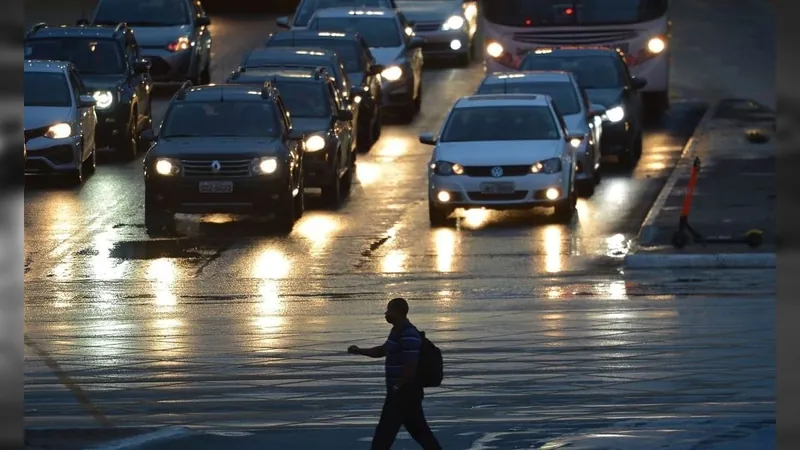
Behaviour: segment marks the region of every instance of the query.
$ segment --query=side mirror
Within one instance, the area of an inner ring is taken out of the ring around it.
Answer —
[[[206,26],[210,26],[211,24],[211,20],[209,17],[205,16],[201,16],[196,19],[195,24],[195,25],[199,27]]]
[[[91,107],[96,105],[96,101],[92,96],[88,95],[83,95],[79,97],[79,107],[85,108],[86,107]]]
[[[353,120],[353,115],[352,111],[346,110],[342,110],[338,112],[337,117],[339,120],[344,121],[348,121]]]
[[[155,141],[156,140],[156,136],[153,130],[151,129],[145,129],[147,130],[143,130],[140,134],[140,139],[145,142],[150,143]]]
[[[304,136],[302,132],[295,130],[291,130],[288,136],[287,136],[289,140],[297,141],[301,141],[304,140]]]
[[[290,29],[289,21],[289,17],[279,17],[276,21],[276,26],[279,28],[286,29]]]
[[[134,64],[133,69],[136,74],[143,74],[148,72],[150,68],[150,64],[149,61],[145,60],[137,60]]]
[[[425,39],[421,37],[417,36],[413,36],[410,40],[408,44],[408,48],[413,49],[422,47],[425,43]]]
[[[437,137],[432,133],[424,133],[419,135],[419,139],[420,143],[427,145],[436,145],[438,141]]]
[[[644,88],[648,83],[646,79],[637,77],[632,77],[631,82],[633,88],[638,90]]]
[[[591,116],[601,116],[606,113],[607,109],[603,106],[598,104],[592,104],[590,105],[589,114]]]

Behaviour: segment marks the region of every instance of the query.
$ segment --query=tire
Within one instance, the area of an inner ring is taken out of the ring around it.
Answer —
[[[292,189],[290,188],[281,201],[281,206],[275,210],[275,228],[279,233],[287,235],[291,233],[296,222],[296,217],[295,204],[296,200],[292,195]]]
[[[139,150],[139,133],[137,119],[138,111],[134,110],[127,128],[126,135],[123,139],[122,143],[118,149],[118,154],[123,160],[128,161],[134,160],[138,156]]]
[[[373,127],[374,126],[368,121],[364,123],[358,125],[358,131],[356,139],[356,150],[360,153],[366,153],[370,151],[374,142],[373,135],[374,134]]]
[[[342,194],[341,190],[342,184],[341,180],[338,176],[338,168],[340,163],[341,153],[338,154],[336,158],[334,166],[336,168],[334,171],[334,178],[329,185],[322,188],[322,198],[325,205],[330,208],[336,209],[340,206],[342,199]]]
[[[420,85],[418,89],[416,99],[415,97],[413,101],[413,105],[414,113],[415,115],[421,111],[421,107],[423,92],[422,83],[420,80]]]
[[[144,210],[145,220],[145,229],[150,237],[157,237],[174,234],[176,230],[174,214],[167,211],[162,207],[146,192],[145,197],[145,206]]]
[[[348,169],[345,175],[341,178],[340,183],[340,191],[343,198],[347,198],[350,194],[352,189],[354,178],[355,167],[355,163],[353,155],[351,155],[350,160],[348,164]]]
[[[294,208],[295,220],[299,220],[304,215],[305,209],[304,179],[303,181],[302,177],[299,184],[299,190],[298,194],[294,199]]]
[[[83,169],[85,173],[91,174],[95,173],[97,164],[97,152],[96,148],[92,150],[89,158],[84,162],[84,167]]]
[[[619,162],[621,167],[626,170],[633,170],[641,157],[642,153],[642,134],[639,132],[627,152],[619,156]]]
[[[453,211],[448,208],[438,207],[434,205],[429,202],[429,218],[430,226],[435,228],[438,227],[446,227],[452,225],[453,219],[448,218]]]
[[[374,114],[374,122],[372,126],[372,134],[371,138],[373,144],[378,141],[381,135],[382,129],[382,109],[380,105],[376,105],[375,108],[376,110]]]
[[[568,198],[556,204],[554,210],[554,216],[557,222],[564,224],[568,224],[571,223],[576,211],[577,196],[574,190],[573,190]]]

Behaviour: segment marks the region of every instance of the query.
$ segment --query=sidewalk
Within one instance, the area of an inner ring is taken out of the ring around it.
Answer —
[[[775,119],[773,111],[749,101],[732,99],[722,101],[711,106],[697,128],[673,174],[668,180],[644,222],[637,239],[637,244],[625,262],[627,268],[700,267],[774,267],[776,242],[776,174]],[[710,243],[705,246],[691,241],[680,251],[671,245],[672,236],[677,228],[694,157],[700,158],[701,166],[689,216],[689,223],[697,232],[708,238],[729,236],[742,237],[751,229],[763,231],[763,245],[753,249],[742,243],[728,244]],[[770,138],[765,143],[751,143],[746,136],[747,130],[759,130]]]

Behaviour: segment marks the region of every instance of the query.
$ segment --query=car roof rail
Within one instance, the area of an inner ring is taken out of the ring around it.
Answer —
[[[47,27],[48,26],[46,22],[39,22],[32,26],[30,30],[26,33],[26,38],[33,36],[35,33],[42,29]]]
[[[174,97],[175,100],[181,100],[185,99],[186,94],[187,90],[191,88],[193,85],[191,81],[187,79],[180,87],[176,93]]]
[[[267,80],[262,87],[261,94],[262,99],[266,100],[272,98],[274,94],[275,88],[272,80]],[[276,76],[272,76],[273,80],[277,77]]]

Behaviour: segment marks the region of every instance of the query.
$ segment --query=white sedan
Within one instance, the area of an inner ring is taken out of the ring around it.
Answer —
[[[574,215],[577,196],[575,188],[576,148],[580,146],[584,135],[570,136],[557,115],[550,97],[545,95],[516,94],[512,95],[478,95],[459,98],[451,110],[438,137],[433,134],[419,135],[421,143],[435,146],[429,166],[429,218],[432,226],[447,226],[451,214],[458,208],[515,209],[527,209],[535,207],[554,207],[556,216],[562,223],[569,223]]]

